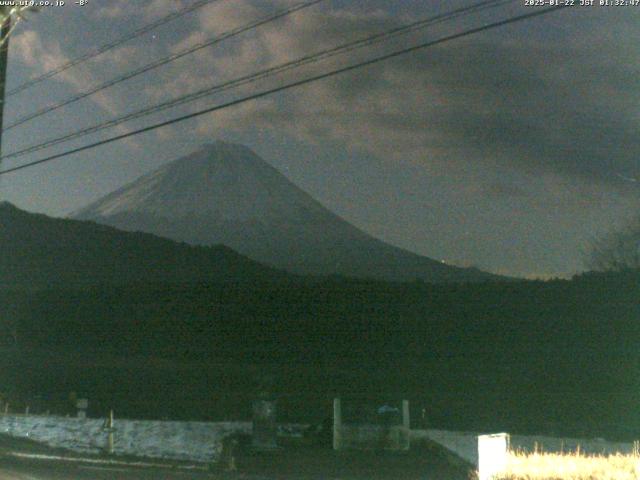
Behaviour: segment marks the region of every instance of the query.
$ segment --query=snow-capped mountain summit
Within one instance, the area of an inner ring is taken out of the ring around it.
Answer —
[[[164,166],[142,177],[130,185],[111,194],[80,212],[78,216],[86,217],[89,212],[92,217],[110,217],[124,212],[149,215],[172,219],[196,216],[220,221],[269,223],[278,219],[300,216],[300,208],[323,209],[320,204],[289,182],[277,171],[248,148],[241,145],[222,142],[216,142],[205,146],[196,152]]]
[[[473,269],[464,269],[446,265],[387,244],[368,235],[328,210],[245,146],[224,142],[216,142],[207,145],[195,152],[163,166],[93,203],[72,216],[77,219],[91,220],[125,230],[146,232],[196,245],[224,244],[253,259],[298,273],[309,274],[333,274],[394,280],[469,281],[489,279],[492,275]]]

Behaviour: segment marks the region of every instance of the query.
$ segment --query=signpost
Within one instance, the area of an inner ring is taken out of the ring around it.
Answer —
[[[257,450],[264,451],[274,450],[278,449],[277,440],[277,436],[276,399],[262,398],[254,401],[253,406],[253,424],[252,447]]]

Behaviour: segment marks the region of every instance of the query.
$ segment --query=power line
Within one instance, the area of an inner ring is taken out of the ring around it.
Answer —
[[[29,121],[90,96],[103,90],[172,62],[187,55],[216,44],[245,32],[289,15],[300,10],[316,5],[325,0],[311,0],[293,6],[262,18],[245,25],[229,31],[176,53],[150,63],[99,85],[53,105],[46,107],[35,112],[22,117],[6,126],[3,131],[10,130]]]
[[[494,8],[508,3],[512,3],[516,0],[489,0],[461,8],[404,25],[341,45],[333,47],[286,62],[249,75],[243,76],[223,83],[210,86],[192,93],[139,110],[114,119],[61,136],[8,154],[0,157],[0,161],[11,158],[23,156],[52,146],[115,126],[128,121],[146,116],[214,94],[244,85],[309,64],[314,63],[364,47],[374,45],[394,37],[412,32],[422,28],[447,21],[490,8]]]
[[[0,175],[4,175],[41,164],[127,138],[181,122],[220,110],[244,103],[290,89],[365,67],[422,49],[442,44],[454,40],[499,27],[551,13],[568,7],[568,4],[559,6],[549,7],[470,29],[465,31],[409,47],[348,66],[336,69],[254,94],[195,112],[133,131],[89,144],[18,166],[0,171]]]
[[[445,21],[474,12],[508,3],[512,3],[516,0],[492,0],[481,2],[469,7],[460,8],[446,13],[424,19],[342,45],[296,59],[267,69],[262,71],[203,89],[135,112],[130,113],[118,118],[96,125],[32,146],[11,153],[0,158],[0,160],[18,157],[73,139],[111,127],[118,125],[127,121],[149,115],[176,106],[191,102],[209,95],[254,82],[264,78],[314,62],[326,59],[359,48],[372,45],[396,36]]]
[[[155,21],[129,33],[111,42],[98,47],[83,54],[67,62],[23,83],[7,92],[5,97],[10,97],[31,87],[45,80],[53,77],[79,64],[96,57],[121,45],[129,41],[145,34],[161,26],[217,0],[199,0],[193,3],[167,15]]]

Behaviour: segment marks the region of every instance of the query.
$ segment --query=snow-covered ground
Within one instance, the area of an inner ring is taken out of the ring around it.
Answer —
[[[512,450],[533,451],[537,448],[546,452],[572,452],[578,449],[585,454],[598,454],[629,453],[633,452],[633,443],[619,443],[606,441],[602,439],[585,439],[559,438],[540,436],[510,435],[510,445]],[[473,465],[478,466],[478,443],[477,436],[483,434],[475,432],[459,432],[439,430],[412,430],[412,439],[427,438],[445,447]]]

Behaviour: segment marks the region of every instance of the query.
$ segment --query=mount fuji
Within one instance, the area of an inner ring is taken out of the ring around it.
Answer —
[[[473,268],[459,268],[392,246],[369,235],[330,211],[245,146],[219,141],[205,146],[193,153],[167,164],[96,201],[71,216],[76,219],[93,221],[127,231],[140,231],[195,245],[214,245],[223,244],[252,259],[299,274],[326,275],[335,274],[354,277],[399,281],[420,279],[429,282],[461,282],[490,280],[498,277]]]

